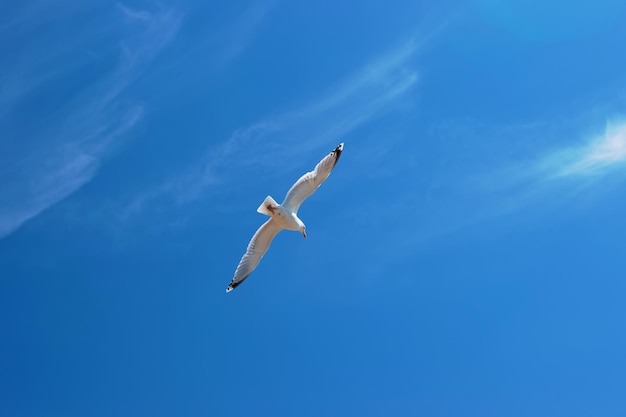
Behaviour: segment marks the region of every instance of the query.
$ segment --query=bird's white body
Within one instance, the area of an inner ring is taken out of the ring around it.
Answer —
[[[298,231],[305,232],[305,225],[297,215],[296,213],[280,204],[279,204],[270,196],[268,196],[257,210],[257,212],[270,216],[281,228],[293,231]]]
[[[343,142],[317,164],[314,170],[303,175],[289,190],[282,204],[278,204],[271,196],[267,196],[256,211],[271,217],[257,231],[249,243],[247,250],[242,258],[226,291],[230,292],[244,281],[252,272],[268,249],[274,237],[283,229],[295,231],[299,231],[306,238],[306,227],[297,215],[298,210],[303,201],[316,191],[316,190],[328,177],[336,164],[343,150]]]

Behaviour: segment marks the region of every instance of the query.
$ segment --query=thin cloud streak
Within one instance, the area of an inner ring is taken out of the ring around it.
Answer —
[[[330,146],[352,131],[386,112],[391,110],[404,99],[419,80],[418,72],[413,68],[412,61],[421,44],[412,39],[399,48],[364,67],[324,94],[298,109],[278,115],[244,128],[238,129],[220,146],[207,152],[204,158],[186,171],[174,176],[158,186],[137,195],[127,207],[126,213],[137,213],[152,202],[164,198],[173,200],[177,204],[186,204],[202,198],[207,189],[213,188],[243,169],[250,171],[274,164],[277,159],[284,162],[283,168],[288,169],[291,161],[308,152]]]
[[[146,66],[174,37],[183,16],[174,10],[162,9],[155,13],[131,10],[119,2],[118,9],[122,15],[132,18],[121,37],[121,50],[116,67],[84,88],[75,96],[65,100],[31,127],[22,130],[20,126],[0,125],[10,140],[4,144],[5,157],[1,159],[5,167],[2,171],[3,183],[0,193],[0,239],[10,235],[26,222],[66,198],[89,182],[96,174],[104,159],[114,151],[124,136],[140,121],[145,107],[126,96],[127,89]],[[40,70],[33,79],[23,78],[19,81],[22,85],[0,100],[5,113],[13,113],[25,119],[23,100],[42,94],[55,83],[57,75],[48,75]],[[71,75],[73,62],[56,63],[55,72],[66,78]],[[21,146],[20,137],[27,135],[29,141],[36,141],[37,148]],[[18,63],[23,68],[36,67],[37,61]],[[99,41],[91,38],[83,41],[80,49],[88,48],[91,41]],[[32,24],[46,22],[46,16],[40,16]],[[14,68],[8,68],[7,73],[15,73]],[[33,70],[25,72],[34,74]]]
[[[263,26],[268,19],[277,1],[266,1],[248,6],[234,21],[212,25],[212,31],[210,35],[193,41],[181,46],[180,51],[167,62],[162,64],[153,72],[151,76],[169,76],[173,73],[185,72],[188,77],[172,77],[167,84],[162,86],[163,92],[176,91],[189,86],[188,80],[194,77],[210,78],[223,71],[234,61],[247,50],[257,37]]]
[[[153,14],[147,11],[139,10],[135,10],[129,7],[122,3],[117,3],[117,7],[128,17],[132,19],[136,19],[146,21],[148,21],[152,19]]]
[[[243,13],[235,23],[223,30],[212,41],[214,47],[219,50],[217,62],[223,67],[227,65],[243,52],[250,44],[269,15],[276,2],[268,2],[263,4],[256,4],[252,6]]]

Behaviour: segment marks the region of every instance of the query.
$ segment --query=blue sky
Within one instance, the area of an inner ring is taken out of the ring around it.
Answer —
[[[626,303],[626,196],[626,61],[624,54],[626,3],[618,0],[575,1],[493,0],[418,2],[230,2],[226,5],[196,1],[90,2],[35,0],[28,2],[0,2],[0,415],[6,416],[334,416],[626,416]],[[268,193],[280,201],[293,182],[341,142],[346,142],[343,156],[327,182],[300,209],[309,239],[288,231],[280,234],[254,274],[230,295],[224,292],[252,234],[265,219],[254,211]]]

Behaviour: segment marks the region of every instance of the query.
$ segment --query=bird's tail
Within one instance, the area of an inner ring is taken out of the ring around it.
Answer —
[[[268,195],[260,206],[258,207],[257,212],[271,217],[273,208],[274,208],[279,205],[272,197]]]

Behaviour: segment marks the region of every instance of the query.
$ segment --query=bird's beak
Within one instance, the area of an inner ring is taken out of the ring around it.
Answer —
[[[302,234],[304,238],[307,238],[306,230],[305,232],[303,229]]]

